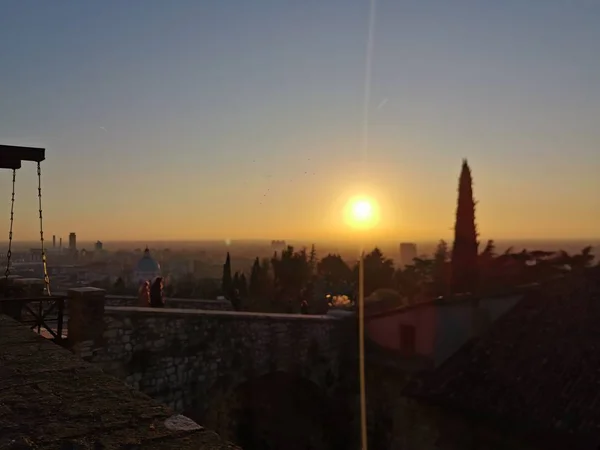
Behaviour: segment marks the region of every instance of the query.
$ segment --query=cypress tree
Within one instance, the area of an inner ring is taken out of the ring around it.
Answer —
[[[236,271],[234,274],[232,282],[232,288],[235,289],[240,289],[240,276],[239,272]]]
[[[310,273],[310,276],[314,275],[314,274],[316,270],[317,262],[317,256],[316,251],[315,244],[312,244],[311,249],[308,260],[308,264]]]
[[[232,280],[230,255],[227,251],[226,261],[223,267],[222,286],[222,290],[225,296],[230,296],[232,292],[233,285]]]
[[[248,292],[248,285],[246,277],[244,273],[242,273],[239,278],[239,288],[240,294],[242,297],[246,297]]]
[[[459,181],[457,209],[456,213],[455,232],[452,254],[451,266],[452,270],[452,293],[458,293],[473,292],[476,290],[478,281],[478,269],[477,265],[478,255],[478,248],[477,233],[475,219],[475,202],[473,198],[472,180],[471,172],[466,158],[463,162]]]
[[[251,271],[249,283],[249,292],[250,296],[255,296],[259,295],[261,291],[260,284],[260,264],[259,259],[257,256],[252,266]]]

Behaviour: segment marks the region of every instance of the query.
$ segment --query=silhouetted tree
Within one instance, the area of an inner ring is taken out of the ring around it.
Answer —
[[[262,291],[261,280],[261,276],[260,272],[261,272],[260,262],[257,256],[251,269],[249,288],[249,294],[252,298],[261,295]]]
[[[578,254],[572,256],[571,258],[570,265],[573,270],[581,270],[585,268],[590,267],[594,259],[594,255],[592,253],[592,246],[587,246]]]
[[[124,294],[126,291],[126,285],[123,279],[124,278],[118,277],[114,284],[113,288],[115,293],[118,294]]]
[[[502,271],[502,265],[503,263],[496,253],[495,241],[489,239],[483,251],[479,255],[478,260],[480,286],[484,286],[487,290],[491,291],[497,288],[500,283],[501,285]]]
[[[496,256],[495,251],[495,245],[494,240],[488,240],[488,241],[483,251],[481,252],[480,257],[485,258],[493,258]]]
[[[352,272],[350,268],[343,260],[339,254],[329,254],[317,263],[317,272],[318,276],[325,280],[329,286],[336,286],[340,284],[349,282],[351,280]]]
[[[406,299],[406,303],[413,303],[415,298],[422,289],[420,277],[416,270],[414,265],[406,265],[403,269],[397,268],[394,274],[394,282],[395,286],[402,298]]]
[[[240,295],[243,299],[244,298],[248,295],[248,285],[246,277],[244,273],[242,273],[239,278],[239,289]]]
[[[473,196],[471,172],[467,160],[463,160],[462,168],[459,182],[454,241],[452,250],[451,271],[451,277],[452,291],[456,293],[463,292],[472,292],[477,288],[478,280],[478,248],[477,233],[475,219],[475,202]]]
[[[271,301],[272,293],[272,281],[270,271],[270,262],[268,258],[264,258],[262,261],[257,257],[254,262],[251,270],[250,281],[248,289],[249,297],[254,299],[258,299],[262,302],[266,300]]]
[[[447,243],[443,240],[440,240],[433,257],[432,266],[432,287],[434,295],[444,295],[448,293],[448,268],[449,252]]]
[[[317,263],[318,263],[316,251],[315,244],[312,244],[310,254],[309,252],[308,260],[308,264],[311,277],[313,274],[314,276],[317,267]]]
[[[295,253],[293,246],[289,246],[282,251],[279,258],[276,251],[271,261],[275,284],[281,295],[288,296],[297,297],[300,291],[310,279],[310,269],[308,256],[305,249]]]
[[[405,266],[403,270],[396,270],[394,276],[394,283],[400,295],[405,298],[407,303],[413,303],[417,301],[422,301],[441,294],[438,290],[443,289],[435,285],[436,263],[435,259],[417,257],[413,259],[412,263]],[[440,283],[443,283],[443,273],[446,264],[442,262],[443,252],[443,246],[438,246],[439,253],[437,257],[441,261],[438,261],[440,274]]]
[[[236,289],[238,289],[239,291],[240,279],[240,275],[238,271],[237,270],[234,274],[232,281],[232,291]]]
[[[379,248],[376,248],[368,254],[364,256],[364,294],[366,298],[376,290],[382,288],[389,288],[393,286],[394,265],[392,260],[385,257]],[[358,279],[359,264],[357,264],[354,269],[354,273],[355,279]]]
[[[226,261],[223,266],[222,285],[222,290],[224,295],[227,296],[231,295],[232,290],[233,286],[233,282],[231,272],[231,264],[230,255],[227,251]]]

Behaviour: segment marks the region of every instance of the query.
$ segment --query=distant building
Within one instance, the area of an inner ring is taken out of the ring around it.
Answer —
[[[400,253],[400,262],[402,267],[412,264],[415,257],[417,257],[417,247],[415,243],[401,243],[399,247]]]
[[[29,261],[31,262],[42,261],[42,249],[40,248],[31,248],[29,252]]]
[[[76,233],[75,232],[71,232],[69,235],[69,250],[73,252],[77,250],[76,235]]]
[[[103,249],[103,243],[101,241],[97,241],[95,244],[95,251],[102,251]]]
[[[157,261],[152,258],[150,254],[150,250],[146,246],[143,256],[139,261],[137,265],[134,270],[134,281],[138,284],[142,283],[142,282],[155,279],[157,277],[161,276],[161,270],[160,265]]]
[[[57,236],[53,235],[52,240],[52,245],[54,249],[56,246],[56,237]]]

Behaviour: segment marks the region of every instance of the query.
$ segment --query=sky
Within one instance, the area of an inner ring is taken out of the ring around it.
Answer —
[[[364,146],[366,57],[370,0],[221,0],[217,1],[105,0],[100,2],[4,0],[0,4],[0,144],[43,146],[48,152],[42,169],[45,233],[64,237],[74,230],[80,240],[292,238],[356,238],[342,219],[342,208],[347,198],[364,193],[378,202],[381,219],[369,236],[384,239],[434,239],[452,236],[460,162],[467,157],[473,173],[479,231],[486,238],[595,238],[600,236],[600,0],[452,0],[376,0],[368,102],[368,146]],[[38,237],[36,170],[30,162],[17,173],[15,240]],[[0,173],[6,219],[0,223],[0,233],[7,233],[10,203],[10,172]]]

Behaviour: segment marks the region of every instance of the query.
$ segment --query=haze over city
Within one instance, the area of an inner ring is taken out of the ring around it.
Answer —
[[[595,238],[600,227],[599,135],[600,63],[596,57],[600,33],[597,23],[600,3],[587,1],[510,1],[485,5],[467,1],[444,2],[430,1],[379,2],[373,36],[368,153],[364,159],[362,139],[368,2],[342,0],[294,2],[145,2],[5,2],[0,13],[0,52],[5,69],[0,76],[0,140],[5,144],[44,146],[49,151],[43,174],[46,230],[63,236],[75,229],[82,240],[298,239],[303,240],[354,239],[356,235],[340,221],[345,200],[356,194],[368,194],[380,205],[381,219],[369,238],[386,240],[450,238],[454,215],[458,167],[465,156],[473,169],[479,231],[483,239],[548,238]],[[37,239],[35,169],[27,166],[19,172],[16,241]],[[7,192],[10,177],[5,174],[0,181]],[[0,233],[7,231],[8,221],[2,221]]]

